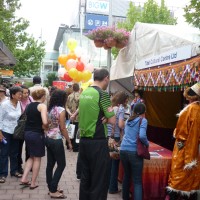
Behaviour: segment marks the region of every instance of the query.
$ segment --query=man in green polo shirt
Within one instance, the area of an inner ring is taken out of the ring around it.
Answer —
[[[105,91],[109,83],[109,72],[105,69],[99,69],[94,72],[94,84],[83,91],[80,97],[79,106],[79,126],[81,138],[80,143],[80,157],[82,170],[80,187],[79,200],[106,200],[108,191],[110,172],[110,160],[107,137],[107,127],[106,123],[115,124],[115,115],[111,105],[110,97]]]

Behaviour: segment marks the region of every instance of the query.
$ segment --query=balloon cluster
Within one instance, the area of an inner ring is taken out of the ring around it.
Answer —
[[[77,47],[77,42],[75,39],[71,38],[67,41],[67,46],[69,50],[70,50],[68,55],[60,55],[58,58],[58,63],[64,67],[58,70],[58,77],[62,78],[61,79],[66,81],[69,82],[73,81],[74,82],[86,82],[90,80],[92,76],[92,73],[94,69],[94,66],[90,63],[88,63],[82,51],[81,47]]]

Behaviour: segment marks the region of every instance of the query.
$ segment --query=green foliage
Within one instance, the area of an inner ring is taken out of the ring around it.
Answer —
[[[129,31],[131,31],[133,28],[136,22],[150,23],[159,24],[165,24],[174,25],[177,23],[177,19],[173,18],[170,14],[170,10],[165,6],[164,0],[161,0],[161,6],[160,6],[153,0],[148,0],[144,5],[144,7],[137,7],[131,2],[130,2],[128,11],[126,17],[127,15],[126,21],[124,22],[118,23],[117,26],[119,28],[123,28]],[[114,48],[113,47],[111,51],[115,59],[117,57],[119,50],[118,50]]]
[[[24,82],[23,86],[24,85],[28,87],[28,88],[33,86],[33,83],[31,82],[26,82],[28,81]]]
[[[17,63],[14,67],[14,73],[16,77],[26,76],[30,77],[39,71],[41,64],[43,58],[45,54],[45,48],[44,50],[45,42],[40,42],[36,40],[31,36],[30,36],[25,32],[29,25],[29,22],[23,18],[17,18],[15,15],[15,11],[21,7],[20,0],[0,0],[0,38],[5,44],[13,54],[17,61]],[[9,68],[8,66],[3,68]]]
[[[144,5],[144,9],[142,13],[141,22],[147,23],[162,24],[174,25],[177,24],[177,19],[173,18],[170,14],[170,10],[165,6],[164,1],[164,0],[161,1],[161,5],[159,8],[159,5],[153,0],[148,0]]]
[[[185,17],[187,22],[200,29],[200,1],[198,0],[191,0],[190,3],[190,5],[186,6],[184,9],[185,13],[184,17]]]
[[[44,85],[48,86],[52,86],[53,81],[57,80],[57,73],[53,72],[54,73],[49,73],[47,76],[48,82],[47,80],[47,84]]]

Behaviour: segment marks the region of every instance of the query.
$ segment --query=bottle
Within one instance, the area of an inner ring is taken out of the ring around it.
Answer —
[[[2,141],[3,144],[7,144],[7,142],[5,138],[3,138]]]

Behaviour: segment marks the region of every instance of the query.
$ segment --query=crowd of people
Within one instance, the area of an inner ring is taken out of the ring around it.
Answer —
[[[76,170],[77,179],[80,180],[79,200],[107,200],[107,193],[114,194],[121,192],[123,200],[130,200],[130,183],[132,183],[134,190],[132,199],[139,200],[143,200],[142,177],[144,159],[137,154],[137,139],[139,138],[146,147],[149,147],[149,142],[147,138],[147,128],[148,122],[145,116],[146,108],[141,91],[136,88],[133,91],[133,98],[130,102],[129,96],[123,91],[119,91],[111,96],[106,92],[107,87],[109,83],[109,72],[105,69],[99,69],[94,71],[93,84],[83,91],[80,88],[78,82],[73,84],[71,90],[65,91],[52,86],[49,90],[41,85],[41,79],[38,75],[33,78],[33,86],[29,88],[23,85],[17,86],[12,86],[9,90],[9,97],[5,87],[0,86],[0,184],[6,183],[7,174],[20,178],[20,185],[26,186],[33,190],[38,187],[37,179],[40,168],[41,160],[45,155],[45,146],[47,159],[46,174],[46,181],[49,195],[53,198],[66,198],[63,190],[59,188],[58,184],[66,165],[65,143],[69,151],[78,152]],[[187,107],[180,112],[174,135],[176,139],[172,159],[172,166],[169,178],[169,184],[166,191],[166,198],[173,200],[181,198],[180,196],[191,196],[197,199],[196,191],[200,189],[199,170],[199,151],[200,135],[198,131],[200,127],[199,113],[200,107],[200,83],[195,84],[184,92],[184,97],[190,101]],[[17,140],[12,137],[19,118],[25,111],[27,118],[25,128],[24,140]],[[122,191],[118,186],[118,174],[120,161],[124,169],[124,176],[122,186]],[[66,118],[75,125],[74,137],[70,139],[66,126]],[[25,159],[25,165],[23,165],[22,152],[24,146],[26,154]],[[81,138],[78,144],[76,140],[78,132]],[[109,141],[112,141],[114,150],[110,148]],[[31,180],[28,179],[31,172]],[[62,141],[65,139],[66,143]]]

